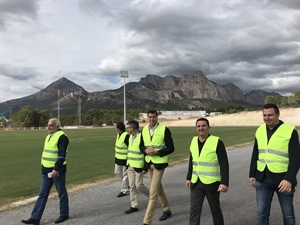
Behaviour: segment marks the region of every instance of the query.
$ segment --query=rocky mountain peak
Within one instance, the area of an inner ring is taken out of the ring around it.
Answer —
[[[149,74],[144,78],[141,78],[139,84],[142,85],[147,88],[158,91],[161,90],[174,90],[178,84],[181,78],[170,75],[165,76],[167,77],[161,77],[157,75]]]
[[[280,95],[279,93],[272,92],[268,92],[261,90],[253,90],[249,92],[244,95],[245,97],[245,101],[249,102],[249,103],[253,104],[262,103],[260,102],[264,103],[265,97],[269,95],[277,96],[281,96]]]
[[[208,80],[204,73],[201,71],[195,71],[191,73],[184,73],[181,77],[181,79],[188,81],[186,82],[191,81],[195,82],[193,81],[195,81],[199,83],[203,82],[207,82]]]
[[[271,94],[274,95],[278,93],[270,93],[262,91],[254,91],[244,95],[241,89],[233,83],[222,84],[218,84],[212,81],[208,80],[202,71],[195,71],[190,73],[183,73],[180,77],[169,75],[164,77],[152,74],[148,74],[138,82],[128,82],[126,92],[126,102],[129,108],[132,107],[138,108],[145,107],[145,108],[154,107],[161,109],[175,109],[173,110],[213,107],[218,106],[221,104],[230,104],[230,102],[236,102],[244,104],[262,105],[266,96]],[[77,97],[81,96],[83,111],[96,108],[123,108],[123,90],[121,87],[114,90],[108,90],[89,93],[80,86],[64,77],[58,80],[48,85],[47,87],[32,95],[0,104],[0,108],[19,107],[26,105],[38,108],[45,108],[53,110],[57,110],[58,90],[60,91],[60,101],[63,105],[63,109],[67,112],[73,112],[78,103]]]
[[[62,92],[67,93],[80,92],[80,91],[84,94],[88,94],[88,92],[82,87],[73,82],[68,79],[64,77],[63,77],[50,84],[44,89],[42,90],[59,90]]]

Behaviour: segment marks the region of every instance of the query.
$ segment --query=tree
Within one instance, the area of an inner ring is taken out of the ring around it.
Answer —
[[[13,125],[17,127],[31,127],[34,122],[33,119],[33,109],[29,106],[27,105],[25,106],[13,116]]]
[[[296,103],[296,104],[300,104],[300,90],[296,91],[294,95],[294,99]]]
[[[103,123],[102,114],[99,110],[93,109],[91,110],[90,110],[86,113],[83,115],[82,122],[83,125],[96,125],[101,126]]]
[[[265,104],[273,103],[276,104],[277,103],[277,99],[276,96],[270,95],[269,95],[265,97]]]
[[[282,106],[288,106],[288,96],[282,96],[281,98],[281,102]]]
[[[46,110],[39,110],[39,115],[40,113],[39,120],[39,126],[44,126],[46,127],[50,118],[50,113]]]
[[[291,106],[293,106],[295,102],[295,96],[288,96],[288,104]]]
[[[22,108],[21,109],[21,110],[14,114],[13,119],[13,126],[16,127],[37,127],[46,126],[47,123],[50,118],[50,114],[48,111],[44,110],[36,110],[31,108],[31,107],[27,105]]]

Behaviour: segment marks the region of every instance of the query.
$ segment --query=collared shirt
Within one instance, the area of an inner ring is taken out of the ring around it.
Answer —
[[[158,151],[157,152],[160,157],[162,157],[166,155],[168,155],[174,152],[175,149],[171,133],[169,129],[169,128],[166,127],[164,135],[164,138],[165,148],[162,149]],[[143,136],[141,134],[140,150],[142,153],[146,155],[145,152],[146,148],[144,144]],[[168,163],[165,163],[161,164],[154,164],[155,168],[159,170],[162,169],[166,168],[168,165]],[[151,129],[149,125],[149,132],[151,132],[150,129],[153,131],[153,136],[156,127],[157,127],[159,123],[158,123],[152,128]],[[149,166],[148,164],[147,162],[147,166]],[[149,134],[151,135],[151,133]]]
[[[159,123],[158,122],[155,126],[151,127],[149,125],[149,130],[151,137],[152,137],[155,131],[155,130],[157,127]]]
[[[134,141],[137,136],[140,132],[139,129],[135,135],[132,135],[132,143]]]
[[[48,142],[49,142],[53,135],[53,133],[49,135],[49,137]]]

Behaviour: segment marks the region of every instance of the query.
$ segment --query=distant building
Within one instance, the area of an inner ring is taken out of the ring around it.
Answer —
[[[173,119],[171,120],[177,119],[181,119],[196,118],[205,117],[206,115],[206,111],[160,111],[159,119]],[[139,113],[139,120],[142,121],[147,119],[147,113]]]
[[[211,116],[223,115],[222,114],[222,112],[212,112],[208,115]]]

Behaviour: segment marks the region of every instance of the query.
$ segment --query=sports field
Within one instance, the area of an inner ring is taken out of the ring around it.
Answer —
[[[41,179],[40,174],[40,159],[43,147],[44,138],[48,135],[46,130],[30,130],[28,131],[0,131],[0,207],[15,201],[34,196],[38,194]],[[110,177],[114,177],[114,145],[116,136],[116,132],[115,128],[96,128],[94,129],[69,129],[65,131],[70,140],[67,157],[68,172],[67,173],[67,184],[69,188],[82,184],[96,182]],[[252,142],[253,140],[256,127],[242,127],[215,127],[211,128],[211,133],[220,137],[223,141],[228,149],[232,146]],[[175,147],[175,151],[170,157],[170,164],[189,158],[189,146],[192,136],[196,135],[195,127],[170,127],[173,136]]]

